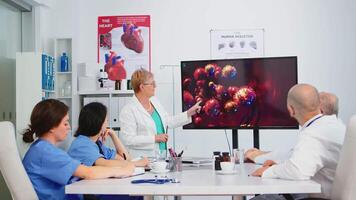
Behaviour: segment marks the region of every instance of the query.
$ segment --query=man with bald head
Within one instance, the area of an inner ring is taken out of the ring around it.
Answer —
[[[277,163],[279,163],[284,160],[288,159],[290,156],[292,151],[287,151],[279,149],[277,149],[273,151],[262,151],[258,149],[254,148],[247,150],[245,154],[245,158],[251,161],[259,164],[263,164],[266,160],[272,160]],[[327,92],[319,92],[320,106],[321,113],[324,115],[334,115],[338,116],[338,109],[339,111],[338,101],[339,101],[337,96],[331,93]]]
[[[312,179],[321,184],[322,189],[322,193],[316,196],[318,197],[329,198],[337,164],[345,132],[345,127],[342,122],[337,119],[335,115],[322,115],[320,108],[320,101],[318,92],[316,88],[307,84],[298,84],[290,88],[287,99],[287,107],[291,117],[297,120],[301,127],[297,143],[293,149],[290,157],[286,160],[278,164],[272,161],[266,161],[263,167],[256,170],[252,175],[264,178],[277,178],[295,180],[305,180]],[[254,198],[259,199],[264,199],[265,194]],[[284,199],[282,195],[277,199]]]

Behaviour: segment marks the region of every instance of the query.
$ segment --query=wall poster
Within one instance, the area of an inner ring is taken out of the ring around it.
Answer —
[[[264,56],[264,29],[253,29],[249,30],[210,30],[211,44],[211,59],[220,59],[241,58],[260,57]]]
[[[97,59],[98,63],[105,65],[105,68],[116,65],[119,65],[115,73],[122,75],[119,77],[112,77],[120,80],[123,79],[129,79],[134,71],[139,68],[144,68],[150,71],[151,57],[150,24],[150,15],[132,15],[130,16],[98,16],[98,46]],[[110,73],[108,72],[110,80]]]

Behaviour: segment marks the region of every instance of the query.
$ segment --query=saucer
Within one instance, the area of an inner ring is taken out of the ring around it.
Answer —
[[[152,168],[151,172],[157,174],[166,173],[170,171],[169,169],[166,169],[162,171],[157,171],[153,169]]]
[[[222,171],[217,171],[217,174],[226,175],[230,174],[234,174],[238,172],[233,170],[231,171],[224,171],[220,170]]]

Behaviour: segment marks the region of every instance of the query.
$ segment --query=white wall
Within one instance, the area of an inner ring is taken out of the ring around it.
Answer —
[[[265,56],[281,56],[294,55],[298,56],[299,81],[315,85],[319,90],[334,92],[340,97],[340,117],[346,122],[356,111],[356,103],[355,87],[351,80],[355,73],[356,31],[356,2],[351,0],[341,0],[337,1],[327,0],[274,0],[266,1],[222,0],[218,1],[210,0],[183,0],[179,1],[169,0],[148,0],[144,1],[126,0],[76,1],[62,0],[55,3],[48,14],[50,20],[47,24],[50,28],[48,36],[72,35],[74,44],[73,53],[77,62],[95,62],[97,54],[97,17],[107,15],[129,15],[146,14],[151,15],[152,55],[152,68],[159,83],[157,94],[165,105],[172,110],[172,78],[166,75],[171,69],[160,70],[160,65],[179,65],[181,60],[202,59],[209,59],[210,54],[209,29],[250,29],[261,28],[265,29]],[[227,150],[224,135],[219,131],[194,131],[185,131],[177,136],[177,146],[189,148],[186,153],[190,154],[210,156],[213,149]],[[280,145],[287,149],[295,143],[296,131],[277,130],[279,131],[262,131],[261,147],[265,149],[272,149]],[[252,146],[251,131],[242,131],[240,145],[246,148]],[[176,84],[176,101],[175,109],[180,111],[181,105],[179,84]],[[180,76],[175,76],[175,83],[179,82]],[[174,68],[175,72],[179,72],[179,68]],[[175,132],[183,132],[179,128]]]

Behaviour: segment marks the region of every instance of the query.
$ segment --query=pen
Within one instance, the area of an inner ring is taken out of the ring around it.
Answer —
[[[169,152],[172,158],[176,157],[172,148],[169,148]]]
[[[184,150],[182,150],[178,155],[178,157],[181,157],[184,152]]]
[[[124,152],[123,155],[124,160],[126,160],[126,156]]]

